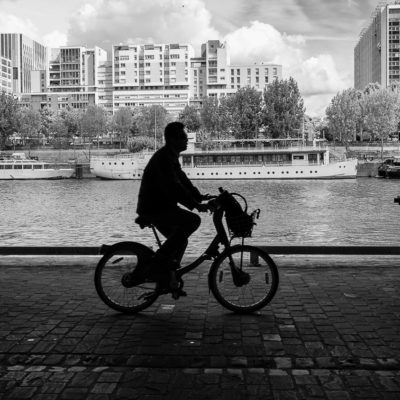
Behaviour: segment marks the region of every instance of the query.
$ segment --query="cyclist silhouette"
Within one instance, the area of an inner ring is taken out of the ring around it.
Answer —
[[[202,195],[198,189],[193,185],[181,168],[178,157],[181,152],[187,149],[188,138],[186,133],[184,124],[179,122],[172,122],[167,125],[164,132],[165,145],[154,153],[144,170],[138,197],[137,212],[139,217],[152,224],[167,238],[157,251],[149,267],[156,274],[176,269],[179,265],[186,249],[190,235],[197,230],[201,222],[201,218],[190,210],[196,209],[200,212],[206,212],[210,207],[206,204],[201,204],[201,200],[206,200],[209,195]],[[188,209],[185,209],[178,205],[182,205]]]

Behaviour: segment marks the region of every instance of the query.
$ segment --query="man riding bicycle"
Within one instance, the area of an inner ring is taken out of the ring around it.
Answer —
[[[205,212],[209,209],[207,204],[201,204],[201,201],[207,199],[207,195],[202,195],[182,170],[178,159],[181,152],[187,149],[188,138],[183,124],[179,122],[172,122],[167,125],[164,132],[165,145],[152,156],[144,170],[138,197],[137,212],[140,218],[144,219],[152,224],[167,238],[157,251],[148,268],[153,273],[163,274],[178,267],[186,249],[190,235],[196,231],[200,225],[201,221],[200,216],[188,210],[196,209],[200,212]],[[188,209],[181,208],[181,204]]]

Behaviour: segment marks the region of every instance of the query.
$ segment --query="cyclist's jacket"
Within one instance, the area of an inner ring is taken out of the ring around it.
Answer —
[[[177,155],[170,147],[165,146],[160,149],[152,156],[144,170],[138,197],[137,212],[140,215],[151,215],[165,212],[169,209],[177,207],[178,202],[191,210],[201,201],[202,196],[197,188],[191,182],[181,168]]]

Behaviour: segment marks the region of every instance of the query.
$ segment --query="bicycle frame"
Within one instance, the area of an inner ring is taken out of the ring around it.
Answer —
[[[176,270],[176,276],[178,279],[187,273],[193,270],[207,260],[213,260],[222,253],[219,250],[219,245],[222,244],[225,250],[230,247],[230,243],[224,226],[222,222],[224,211],[222,207],[213,212],[213,222],[217,232],[215,236],[203,254],[199,256],[196,260],[185,266],[181,267]],[[160,241],[153,226],[153,230],[158,244],[160,245]]]

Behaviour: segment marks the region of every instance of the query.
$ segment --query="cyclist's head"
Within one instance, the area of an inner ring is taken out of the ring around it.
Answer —
[[[165,140],[166,145],[173,147],[176,151],[180,152],[181,151],[186,150],[187,146],[188,139],[187,135],[185,131],[185,126],[183,123],[176,121],[177,122],[172,122],[168,124],[165,128],[164,134]]]

